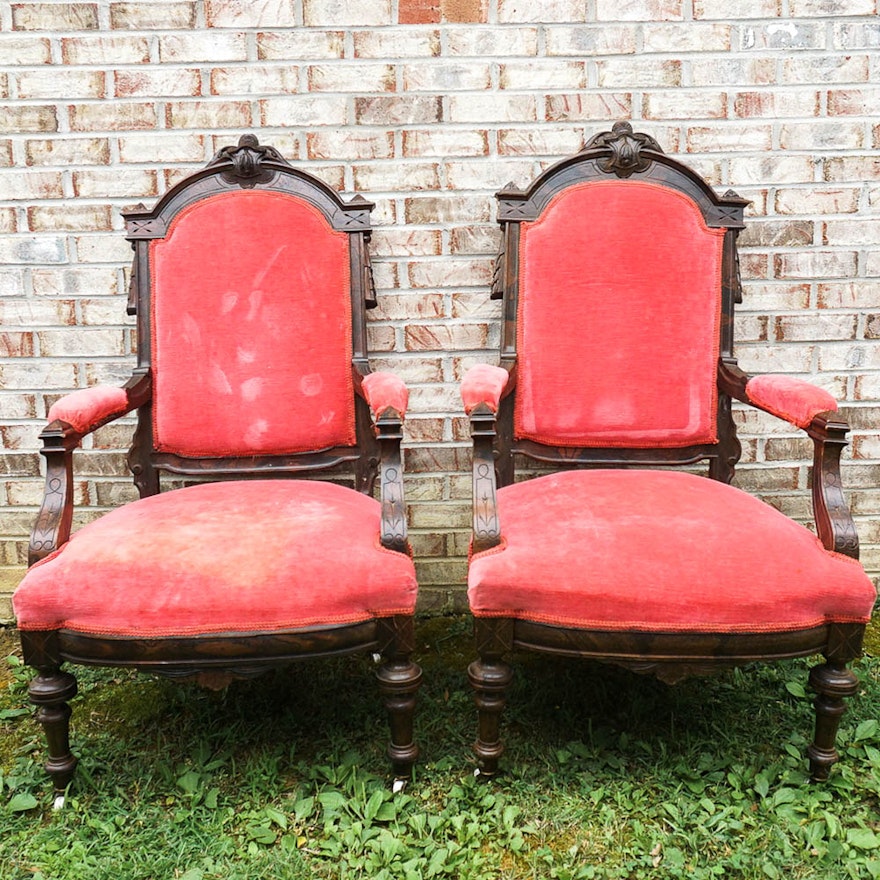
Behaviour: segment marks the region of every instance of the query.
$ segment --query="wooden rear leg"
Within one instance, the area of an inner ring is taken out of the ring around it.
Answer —
[[[507,690],[512,678],[511,668],[502,658],[512,647],[513,620],[498,618],[475,618],[475,640],[479,658],[468,666],[468,674],[478,712],[478,736],[473,746],[478,762],[477,776],[494,776],[498,771],[498,761],[504,749],[500,736],[500,718],[506,703]]]
[[[385,660],[376,672],[380,691],[388,713],[391,736],[387,752],[391,761],[394,778],[393,791],[401,791],[410,777],[419,751],[414,739],[414,716],[417,692],[422,682],[422,670],[411,658],[415,643],[413,618],[408,616],[398,616],[378,620],[381,652]]]

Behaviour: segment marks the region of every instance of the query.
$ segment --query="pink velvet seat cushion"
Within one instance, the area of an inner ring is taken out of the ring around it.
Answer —
[[[350,489],[329,483],[293,480],[261,480],[204,484],[172,491],[129,503],[79,530],[61,550],[31,568],[12,598],[19,625],[24,630],[64,629],[111,635],[153,637],[205,633],[265,631],[356,622],[380,616],[413,612],[417,585],[409,556],[382,548],[379,541],[380,507],[376,500]]]
[[[503,544],[473,556],[469,572],[469,602],[476,616],[507,616],[579,628],[605,630],[747,632],[783,631],[813,627],[829,622],[867,622],[876,594],[872,584],[857,561],[825,550],[811,532],[751,495],[725,484],[681,472],[595,470],[558,473],[499,489],[498,498]]]

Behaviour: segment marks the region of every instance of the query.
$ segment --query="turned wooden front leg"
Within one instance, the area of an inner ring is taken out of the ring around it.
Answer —
[[[31,702],[37,706],[36,717],[43,727],[47,741],[49,758],[44,766],[52,779],[56,795],[62,795],[73,776],[77,760],[71,752],[69,742],[69,720],[72,712],[68,703],[77,693],[77,682],[73,675],[57,668],[40,670],[38,675],[29,684],[28,692]]]
[[[392,764],[394,776],[398,779],[408,779],[420,751],[414,740],[414,718],[417,694],[422,682],[422,672],[419,666],[410,659],[414,646],[413,618],[404,616],[378,622],[387,640],[382,651],[386,659],[376,672],[380,690],[389,718],[391,737],[387,752]]]
[[[845,698],[854,695],[858,689],[858,678],[844,663],[828,662],[814,667],[810,673],[809,684],[817,693],[814,703],[816,718],[814,742],[808,747],[807,754],[810,760],[811,780],[816,781],[827,780],[831,766],[840,759],[835,746],[837,733],[841,717],[845,711]]]
[[[475,619],[475,634],[479,659],[471,663],[468,669],[468,677],[474,692],[474,697],[478,712],[478,736],[473,746],[481,775],[490,776],[497,774],[499,759],[504,750],[500,736],[500,718],[506,703],[507,690],[512,679],[511,667],[501,658],[512,646],[513,621],[508,619],[479,619]]]

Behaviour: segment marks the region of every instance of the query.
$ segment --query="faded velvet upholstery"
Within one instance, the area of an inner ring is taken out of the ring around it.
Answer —
[[[474,408],[483,403],[487,404],[493,412],[497,412],[502,397],[510,378],[508,371],[500,367],[486,364],[477,364],[469,369],[463,378],[461,384],[461,394],[466,414],[470,414]]]
[[[124,414],[133,408],[123,387],[98,385],[74,391],[57,400],[50,408],[48,414],[48,422],[61,421],[72,426],[77,433],[84,435],[113,418]]]
[[[204,484],[171,491],[126,504],[81,529],[53,555],[31,567],[12,599],[21,630],[68,629],[81,632],[154,638],[205,633],[272,631],[360,621],[379,616],[413,613],[417,592],[413,563],[407,555],[382,548],[379,541],[380,503],[367,496],[332,483],[295,480],[255,480]],[[345,559],[341,566],[337,546],[344,535]]]
[[[304,201],[281,193],[253,190],[216,195],[185,208],[175,219],[167,236],[151,243],[151,259],[153,295],[154,434],[157,450],[191,456],[279,454],[355,443],[352,374],[348,235],[331,229],[321,211]]]
[[[586,629],[680,632],[753,632],[803,629],[831,622],[867,622],[874,602],[875,589],[857,560],[825,550],[815,535],[765,503],[727,484],[681,472],[611,470],[565,471],[504,487],[498,491],[498,507],[503,530],[503,544],[472,556],[469,572],[469,603],[475,616],[505,616]]]
[[[521,270],[517,349],[516,436],[552,445],[669,447],[716,441],[716,377],[721,299],[720,278],[724,230],[707,227],[697,206],[683,194],[645,181],[601,181],[573,185],[554,198],[536,222],[522,222],[520,253]]]
[[[801,428],[806,428],[817,413],[828,411],[834,412],[838,408],[836,400],[830,393],[810,383],[790,376],[769,374],[752,377],[747,381],[746,390],[749,401],[761,408]]]
[[[362,390],[365,398],[373,413],[377,417],[390,408],[401,416],[405,415],[408,404],[408,390],[404,382],[395,374],[382,371],[377,371],[364,377],[362,381]]]

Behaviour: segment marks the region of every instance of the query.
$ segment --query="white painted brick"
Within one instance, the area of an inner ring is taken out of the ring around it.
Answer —
[[[485,164],[479,160],[463,160],[444,163],[448,187],[455,191],[480,190],[486,187],[486,173]],[[496,180],[506,182],[513,181],[525,186],[536,174],[536,166],[532,159],[500,159],[493,162],[493,170]]]
[[[808,17],[815,16],[820,17],[845,15],[849,16],[864,15],[871,16],[877,13],[877,9],[874,0],[790,0],[789,5],[790,15],[797,17]]]
[[[407,64],[403,68],[404,88],[408,91],[423,91],[440,92],[470,90],[481,90],[489,88],[491,81],[490,65],[483,61],[433,61]]]
[[[353,160],[382,159],[391,158],[394,152],[393,135],[387,131],[372,131],[360,128],[312,132],[308,134],[308,153],[310,158],[319,159]]]
[[[198,95],[201,90],[201,78],[199,69],[186,67],[167,67],[158,66],[145,69],[127,69],[114,73],[114,90],[117,97],[130,97],[153,96],[157,97],[192,96]]]
[[[470,28],[458,28],[448,27],[444,33],[449,54],[453,56],[459,55],[476,57],[497,56],[508,58],[515,56],[532,56],[536,54],[538,39],[538,29],[533,27],[494,29]]]
[[[662,21],[680,20],[683,16],[682,0],[596,0],[596,16],[599,21],[643,21],[647,20]]]
[[[289,65],[267,66],[226,67],[212,69],[210,81],[211,93],[215,95],[244,96],[261,96],[267,94],[288,94],[300,91],[300,71],[298,67]]]
[[[707,57],[696,56],[687,60],[686,65],[691,84],[695,86],[720,86],[728,89],[732,83],[748,83],[752,86],[775,85],[777,77],[777,62],[775,58],[767,57],[735,57],[731,58],[723,56]]]
[[[488,153],[487,131],[470,128],[462,129],[443,127],[442,128],[404,131],[403,136],[404,155],[408,157],[429,156],[445,156],[450,155],[469,156],[484,155]]]
[[[73,186],[75,195],[79,197],[105,199],[115,197],[133,199],[158,195],[157,173],[151,170],[125,169],[114,168],[91,171],[74,171],[73,176]]]
[[[806,183],[814,180],[814,164],[811,156],[775,154],[735,158],[729,160],[730,180],[734,186],[764,184],[782,185],[792,183]],[[786,189],[779,192],[786,193],[791,191]]]
[[[781,126],[779,138],[781,147],[788,150],[825,151],[858,150],[866,147],[864,127],[857,122],[839,120],[832,122],[787,123]]]
[[[243,33],[215,32],[196,32],[185,34],[167,34],[159,37],[159,58],[161,62],[194,63],[240,61],[247,60],[247,40]]]
[[[580,58],[587,56],[596,56],[631,55],[636,52],[637,44],[636,38],[637,34],[636,27],[629,25],[615,25],[563,27],[549,25],[544,28],[547,56],[574,56]]]
[[[758,50],[821,49],[824,45],[824,29],[816,23],[788,20],[784,22],[763,23],[758,25],[745,25],[740,28],[740,48],[744,50]]]
[[[118,65],[131,64],[142,64],[150,61],[150,40],[144,36],[111,35],[107,36],[86,36],[62,38],[61,43],[64,62],[69,65],[97,65],[110,69]]]
[[[689,119],[724,118],[727,114],[727,95],[723,93],[700,91],[685,89],[675,89],[677,90],[655,91],[645,96],[643,102],[643,113],[646,119]]]
[[[859,190],[854,187],[833,187],[813,186],[777,190],[775,208],[781,214],[851,214],[859,209]]]
[[[559,22],[584,22],[586,18],[586,4],[581,0],[544,0],[540,3],[536,3],[531,0],[498,0],[498,21],[505,24],[534,22],[538,23]]]
[[[828,220],[825,224],[825,231],[823,237],[823,244],[831,246],[870,246],[880,244],[880,218],[876,219]]]
[[[248,0],[205,0],[205,12],[208,25],[215,28],[293,27],[301,24],[296,11],[299,4],[293,0],[260,0],[260,2],[248,2]]]
[[[388,28],[354,32],[355,57],[370,58],[397,59],[432,57],[440,55],[440,38],[438,30],[426,28]]]
[[[332,58],[341,58],[344,51],[344,34],[340,31],[297,30],[293,31],[259,33],[257,38],[258,46],[258,56],[260,60],[273,60],[297,63],[304,60]]]
[[[716,24],[687,22],[666,24],[646,24],[642,26],[643,52],[667,53],[702,53],[725,52],[730,50],[732,28],[727,24]]]
[[[681,85],[681,62],[674,59],[640,58],[632,59],[624,58],[597,61],[598,81],[599,87],[617,89],[624,88],[663,87]]]
[[[297,96],[266,98],[259,102],[262,126],[292,127],[300,129],[311,126],[344,125],[348,120],[347,104],[344,98],[337,96],[311,95],[295,95]]]
[[[51,58],[51,44],[49,38],[43,37],[4,34],[0,34],[0,59],[15,59],[15,63],[22,65],[37,65],[48,64]],[[4,60],[4,66],[8,63]]]
[[[558,157],[563,157],[578,151],[583,145],[582,130],[574,128],[561,128],[544,125],[539,128],[517,129],[503,129],[498,132],[498,149],[500,154],[523,155],[544,155]]]
[[[532,60],[506,63],[500,66],[500,86],[504,89],[542,91],[560,89],[566,90],[583,88],[586,84],[586,71],[582,62],[566,62],[555,59],[543,61]]]
[[[342,65],[336,64],[313,65],[308,68],[308,87],[310,91],[346,92],[350,90],[353,83],[357,83],[357,91],[362,92],[386,92],[395,90],[395,67],[389,64],[363,63],[351,63]]]
[[[64,196],[62,175],[58,172],[42,171],[23,171],[19,169],[10,168],[0,170],[0,200],[5,201],[17,200],[28,201],[47,199],[58,199]]]
[[[548,121],[582,121],[615,120],[629,117],[632,112],[632,97],[630,93],[610,92],[589,92],[572,94],[549,95],[546,100],[546,117]]]
[[[336,26],[343,21],[349,26],[378,26],[393,24],[391,0],[372,0],[368,4],[358,0],[303,0],[304,22],[307,27]]]
[[[534,96],[525,94],[500,95],[483,93],[475,95],[464,96],[454,95],[449,98],[449,120],[454,123],[471,122],[482,124],[489,122],[525,122],[537,120],[536,100]]]
[[[695,18],[704,19],[739,19],[774,18],[779,15],[779,0],[740,0],[735,5],[723,0],[694,0],[693,6]]]
[[[110,160],[109,142],[107,138],[92,138],[63,136],[49,139],[29,139],[25,145],[26,161],[29,166],[57,166],[107,164]]]
[[[127,133],[117,139],[120,160],[124,163],[153,163],[165,166],[170,163],[181,162],[203,162],[207,160],[204,135],[189,133],[156,132],[148,134]]]
[[[34,269],[32,273],[32,285],[34,294],[38,296],[61,297],[85,295],[94,296],[111,296],[117,293],[117,273],[115,269],[99,266],[84,266],[57,268]],[[115,318],[120,319],[125,309],[120,308]]]
[[[433,163],[410,162],[406,163],[393,162],[391,163],[378,163],[371,165],[354,165],[353,169],[355,190],[366,192],[384,192],[436,190],[439,186],[437,166]]]
[[[31,100],[38,99],[49,99],[104,98],[106,93],[104,72],[97,70],[58,70],[54,68],[48,68],[23,72],[16,77],[17,85],[17,96],[21,99]]]

